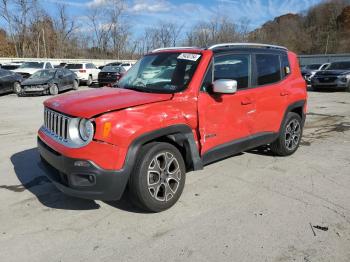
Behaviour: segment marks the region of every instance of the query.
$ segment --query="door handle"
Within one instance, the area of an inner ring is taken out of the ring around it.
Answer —
[[[244,98],[241,102],[241,105],[248,105],[252,104],[252,100],[248,98]]]
[[[288,96],[289,94],[289,92],[287,91],[283,91],[279,94],[282,96]]]

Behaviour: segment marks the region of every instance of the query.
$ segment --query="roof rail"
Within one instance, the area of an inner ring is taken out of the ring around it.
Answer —
[[[198,47],[166,47],[162,48],[159,48],[152,51],[150,52],[152,53],[165,50],[170,50],[185,49],[198,49]]]
[[[219,48],[223,48],[228,47],[226,48],[233,47],[250,47],[267,48],[276,49],[287,50],[287,48],[282,46],[273,45],[256,43],[222,43],[224,44],[219,44],[213,45],[208,48],[209,50],[213,50]]]

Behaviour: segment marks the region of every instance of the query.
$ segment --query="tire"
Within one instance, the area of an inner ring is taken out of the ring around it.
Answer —
[[[88,80],[86,82],[87,86],[91,86],[93,81],[92,78],[91,74],[90,76],[89,74]]]
[[[319,91],[319,88],[315,86],[312,86],[312,90],[315,91]]]
[[[73,90],[78,90],[79,86],[79,82],[76,80],[74,80],[73,85]]]
[[[300,144],[301,139],[303,130],[302,121],[301,117],[297,114],[293,112],[289,112],[284,122],[278,138],[270,146],[273,153],[279,156],[287,156],[291,155],[296,152]]]
[[[171,144],[159,142],[155,142],[146,145],[141,149],[129,181],[129,195],[133,203],[142,209],[149,212],[161,212],[171,207],[177,202],[181,195],[185,184],[186,174],[185,164],[182,156],[178,149]]]
[[[22,90],[21,86],[19,82],[14,82],[13,87],[13,92],[18,95],[20,95],[22,91]]]
[[[52,84],[49,88],[49,94],[52,95],[57,95],[59,93],[58,86],[56,84]]]

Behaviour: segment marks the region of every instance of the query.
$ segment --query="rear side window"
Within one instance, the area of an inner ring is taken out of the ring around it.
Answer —
[[[257,84],[259,85],[263,85],[272,84],[280,81],[281,79],[281,75],[280,62],[279,55],[271,54],[257,54],[256,56],[257,78]]]
[[[219,56],[215,58],[214,67],[214,80],[222,79],[226,79],[237,80],[237,89],[247,88],[249,84],[250,60],[250,55],[242,54],[230,54],[226,55]]]
[[[82,69],[83,68],[83,64],[67,64],[66,67],[68,69]]]

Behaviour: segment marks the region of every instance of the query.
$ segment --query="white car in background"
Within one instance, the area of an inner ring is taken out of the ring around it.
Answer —
[[[12,70],[12,71],[22,75],[23,78],[28,78],[33,74],[40,70],[45,69],[53,69],[51,62],[24,62],[16,69]]]
[[[74,72],[77,76],[81,84],[81,82],[87,83],[85,84],[89,86],[94,82],[98,82],[98,73],[101,71],[94,64],[90,63],[69,63],[64,67]]]

